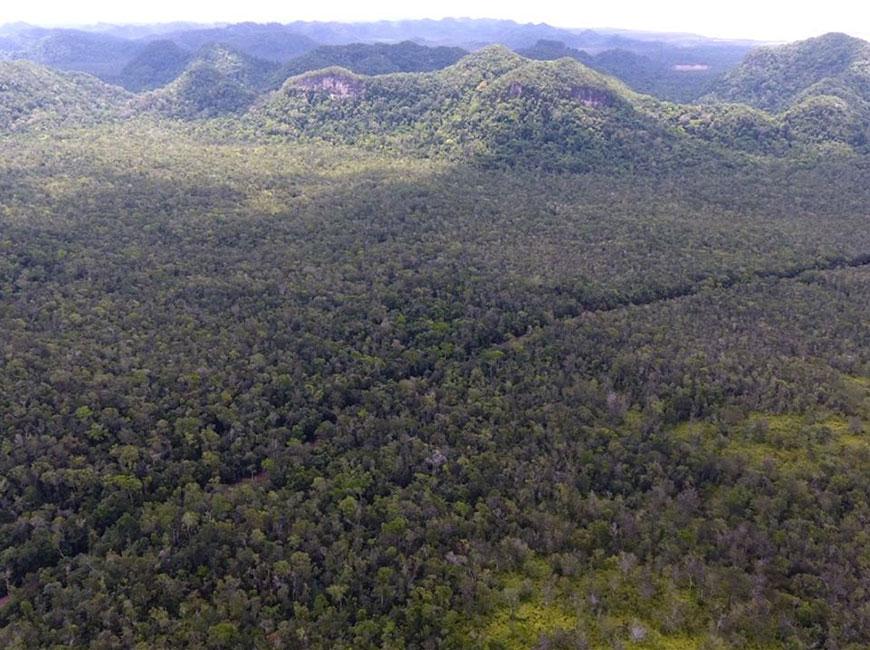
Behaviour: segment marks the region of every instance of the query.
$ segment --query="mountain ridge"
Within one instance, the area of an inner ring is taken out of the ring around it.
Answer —
[[[447,151],[472,153],[504,162],[515,158],[529,164],[581,169],[611,161],[673,159],[677,150],[694,151],[704,143],[726,150],[782,155],[792,147],[834,142],[861,149],[867,145],[868,103],[865,98],[870,85],[862,75],[860,57],[841,63],[842,75],[811,77],[811,85],[792,91],[793,104],[778,113],[709,96],[699,105],[673,104],[632,90],[627,84],[578,60],[597,61],[592,55],[575,55],[548,61],[529,59],[502,45],[487,46],[437,70],[364,75],[338,65],[283,77],[291,68],[250,56],[227,45],[208,44],[189,57],[165,40],[151,47],[167,47],[181,73],[169,83],[136,97],[117,92],[93,78],[85,84],[80,76],[71,95],[86,104],[87,93],[94,93],[102,112],[83,109],[48,118],[45,111],[62,110],[47,101],[36,124],[73,124],[78,117],[90,122],[100,115],[160,115],[183,121],[236,115],[240,125],[268,135],[373,143],[384,137],[419,154],[432,155]],[[332,49],[356,62],[374,52],[421,52],[419,45]],[[772,57],[813,48],[830,38],[771,49]],[[33,103],[25,97],[30,92],[40,106],[40,89],[28,85],[20,90],[24,110]],[[864,41],[846,41],[859,54],[868,48]],[[60,84],[65,78],[46,69],[42,74]],[[15,129],[27,128],[28,120],[18,116]],[[790,75],[788,66],[780,66],[780,74]]]
[[[651,65],[679,63],[687,56],[718,69],[736,64],[752,44],[740,41],[722,41],[689,35],[664,34],[657,41],[654,34],[615,30],[565,29],[541,23],[519,23],[507,20],[469,19],[386,21],[367,23],[244,23],[209,25],[178,24],[131,26],[95,25],[73,29],[43,28],[26,25],[11,26],[0,32],[0,58],[23,58],[65,69],[92,73],[111,83],[128,84],[134,90],[151,89],[167,79],[158,71],[153,81],[147,76],[150,62],[141,60],[152,51],[158,56],[152,67],[160,69],[160,49],[148,48],[152,41],[171,41],[180,48],[192,54],[208,43],[224,43],[257,58],[282,63],[307,55],[318,48],[334,46],[347,48],[358,42],[373,47],[410,41],[422,46],[445,46],[471,50],[498,43],[517,49],[533,47],[539,39],[556,39],[595,54],[617,48],[650,59]],[[321,63],[343,64],[364,73],[425,69],[420,65],[409,65],[395,54],[350,66],[347,59],[322,60]],[[128,65],[139,69],[144,80],[128,79],[131,71],[123,72]],[[47,53],[45,43],[57,42]]]

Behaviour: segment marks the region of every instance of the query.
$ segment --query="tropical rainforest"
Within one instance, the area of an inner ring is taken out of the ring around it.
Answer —
[[[669,44],[669,56],[708,56],[703,79],[662,62],[629,37],[514,29],[494,21],[426,24],[430,43],[410,42],[405,24],[358,26],[344,41],[336,24],[180,28],[150,35],[5,28],[0,40],[0,192],[0,645],[7,648],[234,648],[640,650],[857,650],[870,647],[870,43],[837,33],[783,46],[746,48],[730,63],[720,44]],[[93,68],[54,64],[61,51]]]

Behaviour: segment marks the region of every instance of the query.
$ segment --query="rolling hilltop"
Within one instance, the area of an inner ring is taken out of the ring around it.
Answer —
[[[276,63],[257,59],[224,45],[207,45],[191,58],[179,76],[164,87],[142,96],[137,100],[136,109],[145,112],[155,111],[160,114],[181,118],[204,118],[244,112],[255,100],[258,94],[270,86],[279,67]]]
[[[810,96],[844,94],[844,98],[859,98],[865,102],[870,101],[870,43],[844,34],[833,33],[784,46],[759,49],[749,54],[744,61],[721,80],[710,94],[709,99],[746,104],[774,112],[784,111]]]
[[[633,93],[619,82],[595,72],[574,61],[532,62],[501,47],[493,46],[461,59],[456,65],[431,74],[361,77],[340,69],[327,69],[292,78],[254,109],[249,118],[270,133],[302,137],[311,134],[341,142],[358,142],[380,136],[412,150],[481,156],[495,163],[560,167],[616,163],[620,160],[643,164],[655,139],[673,136],[635,107]]]
[[[25,61],[9,62],[0,61],[0,133],[37,129],[41,130],[94,124],[115,119],[124,112],[132,95],[117,87],[109,85],[87,74],[58,72],[43,66]]]
[[[438,70],[453,64],[468,53],[463,48],[442,46],[436,47],[427,47],[408,40],[395,44],[378,43],[374,44],[359,43],[350,45],[330,46],[323,46],[290,61],[282,70],[284,78],[305,72],[335,66],[343,67],[360,74],[373,75],[401,72],[420,72]]]

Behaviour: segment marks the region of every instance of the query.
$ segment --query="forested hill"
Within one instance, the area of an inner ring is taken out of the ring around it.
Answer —
[[[59,70],[86,72],[108,80],[114,80],[125,64],[140,51],[141,45],[133,41],[108,34],[91,33],[70,29],[51,29],[23,26],[0,35],[0,59],[23,59],[46,65]]]
[[[418,72],[438,70],[453,64],[468,53],[459,47],[428,47],[409,41],[395,44],[370,44],[360,43],[337,46],[323,46],[290,61],[282,70],[283,79],[306,72],[334,66],[344,67],[356,73],[374,75],[398,72]]]
[[[808,97],[823,95],[844,95],[870,104],[870,43],[844,34],[833,33],[783,46],[759,49],[750,53],[742,63],[726,75],[713,89],[709,99],[744,103],[771,111],[781,111]]]
[[[532,62],[495,45],[468,56],[452,67],[431,74],[360,77],[340,69],[329,69],[291,78],[251,113],[251,120],[269,133],[300,137],[311,134],[341,142],[360,142],[380,137],[412,151],[460,153],[518,165],[594,165],[633,160],[640,165],[647,157],[644,151],[656,137],[669,138],[663,127],[634,109],[630,92],[619,82],[599,74],[574,61]]]
[[[95,124],[116,119],[127,111],[127,105],[132,96],[120,88],[106,84],[92,76],[80,73],[63,73],[26,61],[8,62],[0,61],[0,134],[26,130],[50,131],[63,126],[70,127]]]
[[[229,114],[240,114],[252,105],[259,94],[274,85],[274,77],[280,68],[279,64],[254,58],[225,45],[205,45],[191,58],[180,75],[164,87],[137,97],[132,103],[135,113],[152,113],[182,119],[200,119]]]

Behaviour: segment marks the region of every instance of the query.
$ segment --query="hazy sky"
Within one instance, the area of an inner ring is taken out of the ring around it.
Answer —
[[[442,0],[414,3],[404,0],[319,0],[315,2],[291,2],[275,0],[0,0],[0,23],[23,21],[45,25],[78,25],[98,22],[139,23],[165,22],[178,20],[204,22],[323,20],[355,21],[412,18],[439,18],[447,16],[507,18],[523,22],[544,22],[563,27],[612,27],[658,31],[682,31],[717,37],[735,37],[765,40],[793,40],[832,31],[840,31],[870,39],[870,3],[865,0],[772,0],[716,0],[712,2],[681,0],[638,1],[634,0],[603,0],[580,2],[569,0]]]

